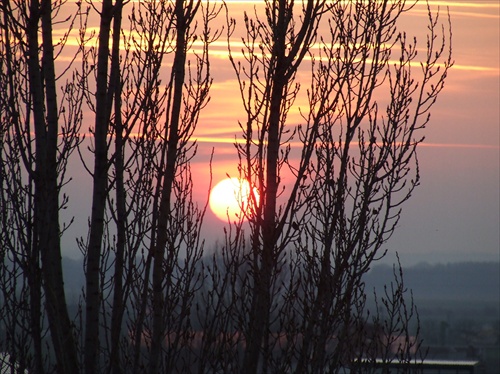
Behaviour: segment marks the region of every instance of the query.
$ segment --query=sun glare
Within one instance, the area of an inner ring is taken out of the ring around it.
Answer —
[[[209,205],[216,217],[223,221],[232,221],[240,219],[246,219],[252,212],[252,200],[250,186],[247,181],[236,178],[228,178],[219,182],[212,190],[210,194]],[[259,197],[257,191],[254,190],[255,197],[258,201]]]

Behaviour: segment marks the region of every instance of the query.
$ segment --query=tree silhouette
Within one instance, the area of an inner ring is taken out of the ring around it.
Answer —
[[[250,294],[245,317],[245,345],[242,370],[248,373],[287,370],[299,372],[320,372],[328,368],[334,369],[354,352],[347,352],[347,342],[363,318],[363,277],[373,262],[385,254],[380,250],[395,230],[403,205],[420,181],[416,147],[424,139],[418,132],[429,122],[429,112],[443,86],[451,61],[445,31],[439,36],[438,18],[429,9],[427,50],[422,60],[417,60],[417,43],[398,30],[398,19],[413,7],[403,2],[341,2],[307,1],[299,5],[291,1],[265,1],[264,12],[245,15],[243,61],[230,55],[239,82],[246,119],[240,123],[243,141],[238,144],[240,175],[259,190],[260,200],[254,198],[255,210],[248,218],[250,229],[247,259],[250,268],[246,292]],[[306,91],[309,106],[301,109],[302,123],[289,123],[289,114],[302,87],[296,73],[307,58],[310,62],[311,72],[310,86]],[[297,363],[276,361],[270,352],[277,344],[275,332],[294,331],[294,335],[303,337],[302,343],[277,348],[284,351],[279,357],[291,357]],[[282,281],[280,275],[288,265],[292,276],[287,284]],[[229,252],[239,253],[232,247],[241,245],[241,240],[228,241]],[[333,345],[331,352],[324,348]],[[319,24],[328,25],[320,30]]]
[[[409,329],[417,316],[412,300],[408,301],[400,266],[395,268],[394,282],[378,300],[376,311],[368,311],[363,276],[385,253],[383,247],[395,229],[403,206],[419,183],[417,147],[451,63],[450,31],[428,7],[428,35],[423,47],[400,30],[399,20],[415,6],[404,1],[264,1],[242,16],[243,35],[230,3],[215,5],[199,0],[130,2],[126,1],[81,2],[1,0],[0,5],[0,226],[0,352],[6,352],[11,367],[36,373],[281,372],[311,373],[365,370],[375,359],[408,363],[421,358],[421,341]],[[190,165],[197,148],[191,137],[208,102],[212,81],[209,50],[225,29],[228,39],[229,63],[236,73],[245,117],[240,123],[242,141],[236,142],[239,175],[252,186],[251,207],[226,226],[224,241],[211,256],[205,256],[201,231],[206,205],[198,205],[193,197],[194,180]],[[77,310],[66,304],[61,261],[61,238],[72,221],[64,222],[60,213],[71,202],[70,164],[79,158],[93,187],[88,215],[88,236],[76,239],[84,257],[85,283]],[[225,27],[213,28],[222,10],[227,11]],[[56,41],[53,29],[62,25],[69,31]],[[243,50],[235,48],[234,37],[241,37]],[[68,64],[57,60],[64,53],[70,56]],[[298,108],[299,98],[307,104]]]

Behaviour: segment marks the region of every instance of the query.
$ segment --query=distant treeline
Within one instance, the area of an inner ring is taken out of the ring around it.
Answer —
[[[423,263],[404,268],[404,279],[407,287],[412,289],[416,300],[436,300],[451,301],[455,300],[496,302],[500,303],[500,262],[460,262],[459,263],[437,264],[432,265],[427,263]],[[383,285],[390,283],[392,275],[392,267],[388,265],[377,265],[364,277],[369,290],[374,287],[378,290],[383,290]]]
[[[458,263],[436,264],[421,263],[410,267],[404,267],[404,280],[407,287],[413,290],[415,300],[474,301],[500,302],[500,262],[459,262]],[[63,262],[65,278],[65,286],[70,299],[77,298],[84,283],[84,277],[81,261],[64,258]],[[377,264],[365,277],[368,291],[375,287],[379,293],[383,291],[384,284],[389,284],[393,279],[392,266],[384,264]]]

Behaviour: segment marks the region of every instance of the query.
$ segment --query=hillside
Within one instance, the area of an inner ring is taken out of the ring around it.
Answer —
[[[469,262],[431,265],[424,263],[410,267],[404,269],[404,283],[408,288],[412,289],[416,300],[437,301],[493,302],[499,305],[500,299],[500,264],[496,262],[481,263]],[[386,265],[377,265],[367,274],[365,279],[368,289],[383,290],[383,285],[390,283],[393,278],[393,267]]]

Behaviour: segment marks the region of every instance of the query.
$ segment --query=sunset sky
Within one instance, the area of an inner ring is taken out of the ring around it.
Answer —
[[[484,1],[430,1],[435,11],[439,5],[444,16],[448,5],[452,21],[454,66],[449,73],[444,90],[433,108],[431,121],[424,133],[426,139],[419,149],[421,185],[404,207],[402,219],[394,236],[387,245],[390,251],[388,261],[394,260],[394,251],[399,251],[404,266],[427,260],[431,263],[469,260],[480,261],[498,261],[500,248],[500,91],[500,8],[497,0]],[[202,204],[207,198],[209,174],[209,155],[214,147],[213,184],[229,175],[236,176],[236,152],[233,144],[235,137],[241,138],[237,121],[245,119],[234,73],[227,57],[227,43],[223,37],[211,52],[211,64],[214,81],[211,91],[211,101],[201,116],[195,135],[199,146],[193,165],[196,187],[196,199]],[[399,23],[400,27],[416,37],[423,47],[425,42],[425,23],[426,7],[418,6]],[[70,212],[90,205],[88,194],[90,183],[86,174],[84,182],[76,175],[73,187],[77,193],[72,198]],[[222,238],[224,224],[207,210],[204,232],[209,243]],[[86,217],[79,217],[64,239],[64,248],[74,248],[74,236],[78,235],[78,228],[85,227]],[[234,7],[233,17],[240,23],[243,9],[249,10],[251,1],[239,2]],[[77,252],[69,249],[66,254],[76,257]],[[221,24],[225,22],[225,17],[219,17]]]

